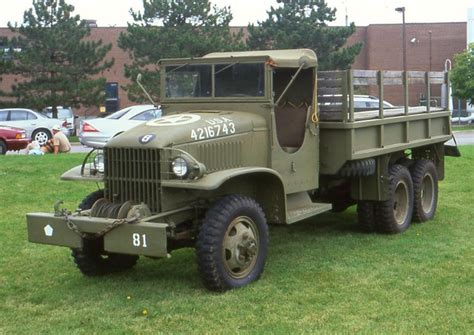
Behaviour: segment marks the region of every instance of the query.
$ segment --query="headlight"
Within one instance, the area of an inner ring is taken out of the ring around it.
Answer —
[[[186,176],[188,173],[189,168],[188,167],[188,163],[185,159],[181,157],[176,157],[172,162],[171,167],[172,165],[172,170],[173,172],[176,176],[181,178]]]
[[[100,173],[104,173],[104,157],[102,153],[100,152],[101,153],[97,153],[96,157],[94,159],[94,166],[96,170]]]

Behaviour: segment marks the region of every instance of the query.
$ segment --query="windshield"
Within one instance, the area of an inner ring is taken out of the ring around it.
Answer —
[[[264,96],[264,69],[263,64],[240,64],[236,63],[234,64],[223,64],[215,66],[215,84],[216,88],[215,97],[228,97],[251,96]]]
[[[211,76],[211,71],[212,69],[210,65],[186,65],[182,66],[173,66],[167,67],[166,82],[166,97],[186,98],[187,97],[207,97],[211,96],[212,85]]]
[[[73,114],[71,110],[66,108],[58,108],[58,118],[69,118],[73,117]],[[46,112],[43,112],[50,118],[52,118],[52,110],[48,108]]]
[[[166,98],[188,98],[211,97],[264,97],[264,86],[265,78],[264,63],[242,63],[235,62],[231,63],[212,65],[191,65],[187,64],[176,66],[167,66],[165,70],[166,72]]]

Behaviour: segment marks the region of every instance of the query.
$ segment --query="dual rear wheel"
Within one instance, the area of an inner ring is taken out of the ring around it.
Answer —
[[[364,230],[369,231],[376,230],[385,233],[402,233],[408,228],[412,220],[418,222],[424,222],[430,220],[434,217],[437,208],[438,186],[438,178],[436,168],[432,161],[421,159],[415,161],[412,165],[410,169],[402,165],[396,164],[391,167],[389,171],[390,176],[389,185],[389,199],[381,202],[359,201],[357,210],[359,224]]]

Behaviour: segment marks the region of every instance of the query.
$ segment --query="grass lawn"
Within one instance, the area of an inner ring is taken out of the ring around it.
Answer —
[[[455,131],[463,131],[474,130],[474,124],[468,125],[460,125],[452,124],[452,130]]]
[[[446,180],[441,182],[438,212],[434,220],[428,223],[414,225],[404,234],[393,236],[360,233],[357,228],[354,207],[341,214],[325,214],[294,225],[270,227],[270,246],[266,268],[261,280],[241,289],[219,294],[206,291],[200,282],[193,249],[175,251],[171,259],[157,260],[141,258],[135,268],[129,272],[98,278],[83,277],[72,263],[69,250],[65,248],[27,243],[25,212],[52,211],[55,199],[63,199],[67,208],[74,209],[81,199],[97,188],[94,184],[58,181],[63,171],[80,163],[84,155],[76,154],[43,157],[14,155],[0,157],[0,321],[0,334],[73,334],[240,333],[382,333],[472,333],[474,326],[474,196],[474,146],[461,147],[463,158],[446,158]]]

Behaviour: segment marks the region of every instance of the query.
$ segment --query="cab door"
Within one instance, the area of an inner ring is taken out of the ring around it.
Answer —
[[[317,109],[314,97],[315,83],[315,69],[309,69],[301,71],[273,111],[272,154],[271,164],[273,169],[279,172],[283,179],[287,193],[292,193],[316,189],[318,185],[319,165],[319,129],[316,116]],[[275,97],[279,97],[295,74],[296,69],[278,69],[273,76],[273,82]]]

